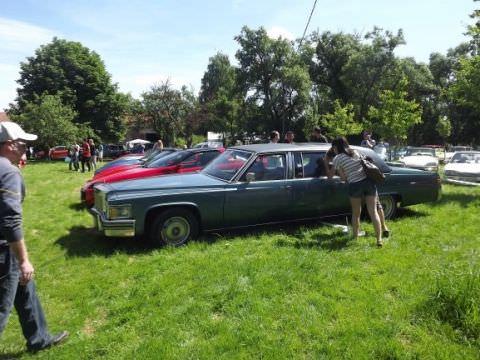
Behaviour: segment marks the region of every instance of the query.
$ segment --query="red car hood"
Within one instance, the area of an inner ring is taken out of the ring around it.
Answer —
[[[98,174],[94,176],[92,180],[98,180],[104,177],[105,177],[121,172],[132,169],[141,167],[141,164],[125,164],[123,165],[113,166],[110,168],[108,168]]]
[[[137,167],[131,168],[121,171],[105,176],[103,176],[97,179],[94,178],[89,184],[100,183],[108,183],[139,178],[170,174],[179,172],[179,165],[173,165],[171,166],[162,167],[156,168],[151,168]],[[193,168],[190,172],[198,170],[198,168]],[[182,172],[186,172],[187,169],[182,169],[181,173]]]

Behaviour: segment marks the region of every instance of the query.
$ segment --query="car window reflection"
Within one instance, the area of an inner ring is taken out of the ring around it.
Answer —
[[[253,181],[261,181],[282,180],[286,178],[286,165],[285,154],[267,154],[263,155],[259,155],[242,176],[240,179],[241,182],[247,181],[247,174],[253,175]]]

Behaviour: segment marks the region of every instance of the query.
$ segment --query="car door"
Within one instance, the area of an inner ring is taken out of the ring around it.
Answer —
[[[336,215],[345,213],[350,210],[350,205],[347,184],[337,176],[329,179],[326,175],[324,160],[325,151],[310,151],[306,152],[293,152],[294,172],[292,181],[292,204],[291,209],[292,217],[297,219]]]
[[[242,226],[258,224],[281,221],[289,219],[289,207],[291,203],[291,185],[286,181],[287,173],[286,153],[279,153],[277,154],[258,154],[257,156],[240,176],[238,180],[229,185],[225,197],[224,213],[225,223],[231,226]]]

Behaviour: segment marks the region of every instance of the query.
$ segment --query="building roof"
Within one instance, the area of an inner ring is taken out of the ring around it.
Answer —
[[[8,117],[6,112],[0,112],[0,121],[9,121],[10,119]]]

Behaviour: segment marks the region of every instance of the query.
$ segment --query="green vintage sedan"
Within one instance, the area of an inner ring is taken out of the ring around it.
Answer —
[[[330,146],[326,144],[262,144],[230,147],[199,173],[171,175],[106,184],[96,184],[95,189],[95,204],[90,210],[95,220],[95,226],[107,236],[122,237],[145,237],[155,245],[180,245],[195,237],[202,231],[206,232],[223,229],[336,216],[350,213],[350,206],[346,183],[338,177],[326,178],[323,159]],[[390,167],[370,149],[354,147],[358,151],[371,158],[386,175],[386,179],[378,188],[386,218],[393,218],[399,205],[406,206],[438,200],[441,194],[441,182],[438,173],[398,167]]]

